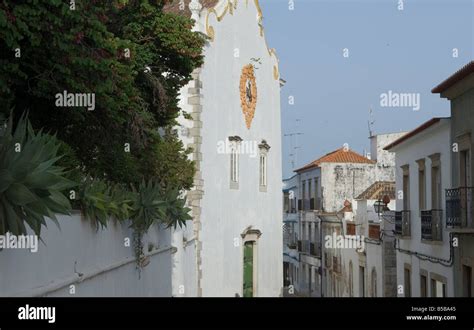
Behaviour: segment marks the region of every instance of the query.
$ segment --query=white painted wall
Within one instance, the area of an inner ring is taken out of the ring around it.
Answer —
[[[413,137],[391,150],[396,153],[396,191],[402,191],[403,172],[401,166],[408,164],[410,177],[411,234],[410,239],[399,239],[399,247],[406,250],[414,251],[439,258],[450,259],[449,235],[445,226],[445,189],[451,188],[451,163],[450,130],[449,120],[444,120]],[[429,156],[436,153],[440,153],[441,165],[442,195],[441,207],[443,208],[443,242],[431,242],[421,241],[421,223],[418,199],[418,165],[415,160],[425,158],[426,196],[426,209],[431,209],[431,161]],[[412,296],[420,296],[420,268],[447,278],[447,296],[453,296],[453,268],[421,260],[415,257],[397,251],[397,281],[399,285],[404,285],[404,263],[410,264],[412,268],[411,280],[412,290]],[[397,210],[403,210],[403,201],[399,199],[397,203]],[[431,287],[428,281],[428,293]]]
[[[372,270],[375,269],[377,281],[376,286],[376,297],[384,297],[384,271],[383,267],[385,255],[383,249],[383,242],[379,241],[380,244],[365,242],[365,254],[360,254],[354,249],[342,249],[341,257],[343,265],[344,285],[345,287],[343,296],[350,296],[349,287],[349,268],[350,262],[352,262],[353,268],[352,279],[353,277],[353,297],[360,297],[362,288],[359,285],[359,266],[365,267],[365,296],[370,298],[372,279]],[[383,219],[379,219],[374,210],[374,204],[377,200],[352,200],[353,212],[349,217],[356,225],[356,235],[364,236],[365,239],[369,238],[369,221],[379,221],[381,232],[386,231],[390,236],[393,229],[393,224]],[[391,201],[388,205],[389,209],[395,210],[396,201]],[[384,237],[384,240],[390,240],[390,237]],[[343,231],[346,232],[346,227]]]
[[[204,94],[202,119],[203,123],[202,165],[205,194],[202,203],[202,248],[203,296],[233,296],[237,293],[242,296],[243,280],[243,246],[234,246],[234,238],[241,239],[240,235],[249,225],[262,232],[256,251],[258,260],[257,277],[257,296],[279,296],[283,284],[282,271],[282,260],[281,139],[280,106],[280,84],[273,76],[273,67],[276,63],[275,57],[270,57],[256,20],[257,11],[253,2],[249,1],[248,7],[241,1],[233,15],[228,15],[219,23],[212,15],[210,20],[215,32],[215,40],[205,50],[206,61],[201,74]],[[217,143],[234,135],[240,136],[244,141],[256,141],[260,143],[264,138],[271,147],[268,156],[268,183],[267,192],[259,192],[259,157],[251,158],[247,155],[240,156],[239,190],[229,190],[230,174],[230,155],[217,154]],[[262,63],[255,72],[258,92],[257,106],[251,128],[247,129],[241,107],[239,86],[242,68],[251,62],[250,58],[260,58]],[[239,58],[233,57],[235,49],[239,49]]]
[[[233,13],[228,13],[219,23],[213,14],[208,20],[215,33],[215,39],[204,48],[205,62],[200,74],[201,83],[202,161],[200,165],[204,184],[204,195],[200,205],[202,226],[200,230],[203,296],[242,296],[243,286],[243,248],[241,235],[248,226],[263,232],[257,243],[257,296],[279,296],[283,285],[282,212],[280,93],[280,81],[274,78],[273,67],[278,64],[275,57],[269,55],[265,40],[261,34],[257,19],[257,10],[254,1],[239,1]],[[217,153],[218,142],[225,142],[229,136],[240,136],[244,141],[255,141],[260,144],[263,139],[270,145],[267,162],[267,192],[259,192],[259,158],[240,155],[239,190],[230,190],[230,155]],[[247,129],[241,107],[239,86],[242,68],[251,63],[251,58],[260,58],[262,64],[255,71],[258,97],[255,115],[250,129]],[[173,274],[173,293],[179,281],[184,281],[191,285],[196,282],[187,278],[196,278],[196,259],[191,252],[185,257],[178,251]],[[202,10],[198,28],[204,32],[207,10]],[[220,1],[215,10],[221,14],[228,1]],[[182,92],[182,103],[187,101],[186,87]],[[177,247],[180,238],[175,236]],[[184,236],[193,236],[189,231]],[[193,244],[189,249],[196,249]],[[238,49],[239,57],[235,56]]]
[[[141,272],[140,278],[136,267],[133,246],[133,236],[128,223],[115,223],[110,221],[107,229],[94,229],[90,221],[83,220],[77,212],[70,216],[58,216],[60,229],[47,219],[48,228],[43,228],[42,237],[45,243],[39,243],[39,249],[35,254],[25,250],[4,249],[0,254],[0,296],[22,296],[97,297],[105,296],[118,297],[135,296],[140,297],[171,296],[171,251],[169,231],[153,226],[143,240],[146,252],[150,242],[154,246],[149,264]],[[126,248],[124,238],[130,238],[131,246]],[[70,284],[75,285],[75,295],[70,294]],[[82,279],[76,275],[75,271],[84,274]]]

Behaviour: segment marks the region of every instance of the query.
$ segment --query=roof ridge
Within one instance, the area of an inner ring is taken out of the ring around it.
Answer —
[[[356,152],[347,148],[343,147],[337,149],[322,156],[302,167],[294,171],[297,172],[306,169],[317,167],[322,163],[360,163],[375,164],[376,161],[371,160]],[[346,155],[349,154],[349,156]]]

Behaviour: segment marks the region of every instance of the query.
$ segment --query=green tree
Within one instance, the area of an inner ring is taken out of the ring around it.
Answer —
[[[172,130],[179,114],[178,91],[190,80],[192,71],[203,63],[202,50],[205,40],[204,35],[191,31],[192,19],[162,12],[164,1],[126,0],[115,1],[75,0],[73,9],[70,2],[59,0],[40,1],[24,0],[0,1],[0,112],[7,116],[12,109],[17,120],[26,109],[34,128],[53,133],[70,147],[71,159],[78,159],[77,167],[86,175],[118,183],[136,183],[150,179],[157,180],[162,187],[188,188],[192,185],[193,165],[186,157],[187,152]],[[55,95],[64,91],[71,93],[95,93],[95,106],[93,112],[83,108],[63,108],[55,106]],[[126,151],[125,144],[130,144],[130,152]]]

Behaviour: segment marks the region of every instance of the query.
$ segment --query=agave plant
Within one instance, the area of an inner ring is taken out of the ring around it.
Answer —
[[[107,220],[110,215],[109,210],[110,197],[109,194],[109,188],[104,181],[91,179],[87,179],[82,183],[79,196],[79,202],[81,206],[82,213],[88,218],[103,228],[107,227]]]
[[[141,232],[145,232],[150,228],[153,223],[158,222],[165,218],[165,202],[162,197],[160,187],[157,183],[153,183],[151,180],[147,182],[143,181],[138,188],[132,187],[134,194],[134,201],[132,207],[132,227]]]
[[[164,196],[165,202],[165,216],[162,220],[163,224],[164,222],[168,228],[171,227],[176,228],[178,225],[181,229],[184,226],[187,220],[191,220],[192,218],[188,213],[192,210],[184,205],[186,205],[186,199],[180,197],[180,193],[177,189],[173,189],[166,192]]]
[[[76,183],[64,177],[65,172],[62,167],[55,165],[62,156],[58,156],[59,142],[55,137],[41,132],[35,133],[26,116],[21,116],[14,133],[12,119],[8,120],[0,135],[0,235],[9,232],[15,235],[27,234],[25,223],[39,236],[43,225],[46,226],[45,217],[50,217],[59,227],[56,214],[69,214],[71,209],[70,203],[63,193],[67,189],[74,187]]]

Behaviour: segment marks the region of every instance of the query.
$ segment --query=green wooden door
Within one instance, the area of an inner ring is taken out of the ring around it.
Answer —
[[[244,252],[243,275],[243,297],[253,297],[253,242],[246,242],[244,246]]]

